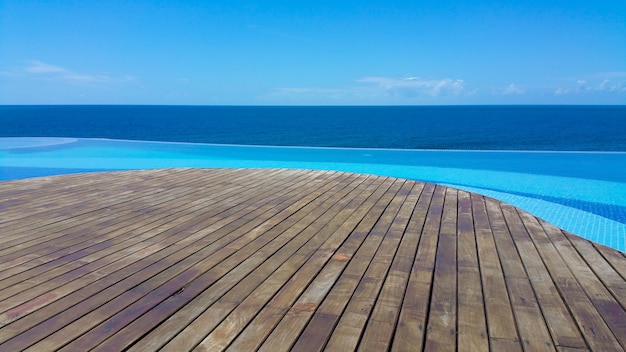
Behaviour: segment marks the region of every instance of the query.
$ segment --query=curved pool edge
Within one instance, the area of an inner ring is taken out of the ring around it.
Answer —
[[[435,151],[347,148],[244,146],[100,139],[75,139],[75,142],[26,147],[20,150],[0,150],[0,175],[0,180],[14,179],[74,173],[172,167],[233,168],[242,167],[322,169],[372,174],[410,179],[449,185],[461,189],[470,190],[501,200],[525,210],[560,227],[567,231],[626,252],[626,181],[618,182],[569,177],[477,169],[472,163],[472,155],[480,156],[479,160],[484,162],[486,156],[494,154],[500,156],[491,163],[496,165],[511,155],[534,155],[533,160],[542,160],[536,156],[556,154],[542,151],[504,152],[439,150]],[[573,193],[556,196],[570,197],[574,202],[596,200],[599,204],[617,209],[617,221],[594,213],[544,200],[540,197],[553,197],[555,192],[567,192],[570,188]],[[436,157],[428,163],[459,163],[458,168],[411,165],[423,160],[400,158],[425,154]],[[596,155],[616,157],[626,156],[626,153],[559,152],[558,155],[569,157],[573,154],[588,161]],[[366,155],[376,151],[400,161],[396,164],[384,164],[387,160]],[[521,189],[527,192],[531,197],[519,195]],[[454,156],[457,160],[445,160],[447,156]],[[475,168],[467,169],[460,167],[469,165]],[[510,180],[514,178],[518,179],[514,185]],[[458,158],[459,152],[465,158]]]

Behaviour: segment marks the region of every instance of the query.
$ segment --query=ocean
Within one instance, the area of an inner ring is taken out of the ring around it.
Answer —
[[[626,106],[338,106],[101,106],[0,106],[0,137],[71,137],[223,144],[406,149],[595,151],[626,151]]]

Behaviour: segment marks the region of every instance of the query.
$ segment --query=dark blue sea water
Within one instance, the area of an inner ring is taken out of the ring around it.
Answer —
[[[229,144],[420,149],[513,150],[609,151],[626,151],[626,106],[439,106],[395,107],[263,107],[241,106],[0,106],[0,137],[39,136],[77,137]]]

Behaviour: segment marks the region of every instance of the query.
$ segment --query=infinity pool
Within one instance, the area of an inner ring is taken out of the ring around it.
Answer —
[[[196,144],[65,138],[0,138],[0,180],[7,180],[83,172],[174,167],[252,167],[326,169],[398,177],[442,184],[490,196],[512,204],[575,234],[626,252],[626,152],[538,152],[516,151],[456,151],[282,147]]]

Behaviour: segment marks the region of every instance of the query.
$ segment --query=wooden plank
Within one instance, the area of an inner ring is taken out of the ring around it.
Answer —
[[[198,217],[197,215],[192,215],[188,217],[187,216],[186,220],[193,219],[197,222],[203,219],[202,217]],[[29,298],[27,296],[22,295],[18,297],[14,297],[14,301],[19,300],[23,301]],[[32,290],[28,293],[32,295],[40,291]],[[4,301],[6,302],[2,302],[2,304],[14,304],[16,303],[8,302]],[[181,217],[181,219],[185,219],[185,217]],[[42,286],[39,288],[43,287],[45,289],[45,286]],[[19,305],[19,303],[21,301],[17,301]],[[45,292],[45,290],[44,291],[41,292]],[[202,207],[205,208],[207,207]]]
[[[131,284],[134,277],[150,277],[151,275],[144,274],[142,268],[148,268],[155,273],[171,265],[172,260],[175,262],[182,259],[188,262],[192,262],[194,257],[187,254],[197,252],[207,245],[211,251],[215,251],[228,243],[218,237],[221,236],[219,231],[224,231],[224,233],[229,233],[232,226],[239,226],[236,222],[229,224],[231,222],[252,211],[258,214],[262,214],[270,208],[256,207],[254,205],[240,204],[240,212],[235,212],[224,218],[217,218],[217,222],[213,221],[211,217],[208,218],[211,223],[208,227],[203,221],[208,220],[200,218],[194,219],[193,226],[182,232],[178,229],[175,230],[183,236],[183,240],[174,238],[178,246],[171,246],[153,254],[151,257],[141,259],[136,263],[123,269],[123,270],[113,276],[105,277],[106,280],[101,279],[75,293],[80,293],[79,297],[88,297],[94,293],[98,293],[77,305],[75,301],[70,300],[75,294],[71,294],[62,304],[74,304],[71,310],[77,314],[84,314],[82,309],[89,309],[90,306],[96,307],[103,303],[97,303],[103,300],[109,305],[111,301],[111,292],[117,292],[122,293],[125,289],[117,283],[110,287],[106,287],[120,279],[119,283]],[[67,312],[63,315],[54,317],[49,323],[41,324],[35,329],[31,329],[29,335],[36,336],[33,332],[38,331],[49,334],[50,324],[54,321],[57,326],[72,316]],[[258,224],[256,222],[252,222],[246,225],[251,228]],[[81,293],[86,289],[89,290],[90,294]],[[263,194],[257,199],[264,199]],[[168,254],[171,259],[165,260]],[[212,236],[204,236],[207,234],[212,234]],[[244,228],[239,231],[247,231]],[[173,252],[176,256],[170,256]],[[186,249],[181,251],[181,247]],[[291,192],[297,192],[295,189]],[[264,219],[259,218],[261,222]],[[115,288],[116,291],[110,291]],[[52,340],[49,338],[48,343]],[[268,207],[272,207],[271,203]]]
[[[485,203],[492,233],[497,248],[497,252],[500,258],[500,264],[505,278],[525,278],[527,275],[516,247],[509,228],[502,213],[501,205],[502,203],[494,199],[489,198],[485,198]],[[522,234],[516,233],[518,237],[514,241],[523,241]]]
[[[250,295],[251,299],[246,299],[242,306],[248,308],[248,313],[235,310],[228,316],[232,319],[227,319],[202,341],[198,347],[205,350],[224,349],[247,325],[276,292],[282,287],[289,277],[275,284],[267,280],[262,284],[269,287],[263,291],[260,297],[257,291]],[[362,207],[366,209],[372,206],[363,204],[371,194],[371,190],[360,193],[358,198],[350,202],[356,205],[355,210]],[[326,234],[318,233],[315,238],[322,236],[328,237],[330,233]],[[289,276],[293,274],[293,268],[289,268]],[[250,305],[250,301],[257,301],[258,303]],[[247,315],[247,318],[241,319],[241,315]],[[377,188],[381,184],[377,182],[375,185]],[[375,199],[370,199],[372,205]],[[232,321],[237,321],[234,327]],[[259,339],[258,343],[263,341]],[[350,226],[357,226],[355,224]]]
[[[621,305],[622,310],[626,309],[626,285],[624,280],[609,262],[608,262],[591,242],[576,236],[567,236],[572,243],[576,248],[581,256],[593,272],[601,281],[614,298]],[[626,333],[623,329],[622,332]]]
[[[129,199],[135,199],[138,194],[145,194],[149,196],[154,196],[169,189],[174,188],[179,192],[186,189],[190,191],[197,191],[205,189],[203,179],[208,179],[208,184],[212,184],[208,176],[204,175],[201,179],[196,178],[192,178],[193,174],[182,174],[169,175],[169,170],[164,170],[163,172],[170,177],[176,176],[176,181],[174,184],[170,178],[169,185],[159,186],[145,186],[128,176],[126,180],[126,187],[119,189],[111,196],[112,202],[106,202],[102,199],[98,198],[96,203],[95,198],[85,197],[74,197],[72,202],[67,202],[66,207],[71,210],[65,209],[61,212],[62,218],[69,219],[79,216],[87,216],[95,211],[102,211],[107,213],[112,209],[124,204]],[[125,198],[115,194],[119,193],[125,188],[129,188],[131,194]],[[119,174],[115,172],[115,178],[112,186],[106,183],[100,186],[107,190],[109,190],[105,187],[114,187]],[[85,207],[75,208],[75,203],[85,203]],[[192,185],[195,181],[195,187],[188,187],[184,184],[188,182]],[[221,182],[215,182],[214,186],[218,186]],[[98,207],[89,210],[90,207],[94,207],[94,205]],[[54,220],[51,225],[59,221]],[[89,187],[90,191],[95,185]],[[143,210],[141,206],[137,208]]]
[[[320,228],[315,226],[323,226],[323,221],[317,220],[318,225],[312,226],[308,226],[314,221],[321,216],[342,196],[330,197],[330,192],[320,199],[320,204],[313,203],[310,205],[314,209],[313,213],[301,222],[297,222],[295,226],[288,229],[296,233],[303,231],[299,236],[308,239],[312,237]],[[170,319],[148,336],[147,340],[150,340],[150,349],[157,348],[159,342],[157,341],[162,336],[172,336],[172,331],[176,332],[189,323],[182,322],[178,319]],[[189,316],[193,319],[203,312],[201,310],[197,313],[191,312],[186,312],[186,308],[179,312],[186,320]],[[205,302],[202,294],[195,300],[202,305],[210,305],[213,300],[220,296],[213,298],[208,298],[211,300]],[[298,251],[304,253],[302,249],[310,246],[316,249],[319,245],[314,241],[308,240],[307,244]],[[139,343],[137,348],[139,351],[146,348],[144,343]],[[306,258],[304,255],[298,255],[295,257]],[[340,189],[345,187],[340,185]],[[151,336],[155,336],[154,340]],[[325,204],[325,206],[319,206]],[[166,340],[163,344],[168,341]]]
[[[557,351],[562,352],[577,352],[590,351],[590,350],[586,348],[582,348],[564,347],[557,347]]]
[[[422,229],[434,187],[424,187],[424,184],[415,184],[411,193],[406,200],[415,205],[407,225],[399,247],[371,316],[368,320],[359,348],[361,349],[386,350],[390,348],[395,331],[413,262],[415,257]],[[348,331],[344,337],[336,331],[331,338],[328,347],[350,346],[352,340],[356,340],[353,334],[361,335]]]
[[[300,199],[300,188],[291,186],[275,194],[278,204],[266,199],[262,201],[263,205],[254,210],[257,214],[249,219],[243,218],[243,222],[235,222],[231,224],[236,227],[226,226],[224,234],[237,238],[236,242],[229,241],[228,246],[219,246],[207,253],[196,252],[182,260],[192,266],[172,266],[158,275],[147,284],[145,288],[139,291],[139,295],[129,291],[103,306],[112,309],[112,313],[100,308],[90,314],[96,314],[104,319],[102,324],[82,335],[64,348],[68,350],[90,348],[101,342],[113,333],[127,325],[139,316],[188,285],[185,291],[193,291],[191,282],[201,282],[201,285],[208,285],[232,268],[242,262],[247,256],[266,244],[269,239],[265,236],[263,231],[249,231],[259,226],[263,228],[263,224],[271,219],[291,204],[281,199],[280,194],[286,191]],[[168,280],[177,280],[177,277],[170,279],[172,274],[184,277],[180,284],[176,281],[170,285]],[[63,338],[69,335],[66,328],[60,331]],[[118,312],[117,301],[124,309]],[[217,273],[208,269],[217,267]],[[79,327],[74,322],[76,328],[83,329],[84,324]],[[232,245],[238,241],[242,245]],[[143,291],[148,293],[143,297]],[[184,292],[181,297],[187,297]],[[238,252],[237,256],[230,255]],[[217,248],[222,249],[216,253]],[[253,223],[248,221],[254,219]]]
[[[537,237],[544,236],[550,241],[551,245],[545,244],[537,247],[562,297],[576,322],[583,337],[592,350],[602,351],[607,350],[620,350],[620,346],[602,317],[585,293],[583,288],[576,279],[572,271],[576,271],[582,268],[569,266],[568,261],[562,257],[574,254],[570,244],[559,229],[545,222],[535,219],[543,228],[545,232],[533,232],[533,241]]]
[[[315,210],[310,214],[303,214],[302,220],[305,225],[302,229],[308,232],[308,235],[299,235],[297,240],[309,243],[315,246],[315,241],[308,241],[326,225],[327,217],[332,217],[339,213],[347,203],[352,201],[352,197],[344,196],[353,188],[349,188],[338,193],[324,202],[325,206],[321,207],[315,203],[310,207]],[[201,314],[176,337],[165,346],[165,349],[178,350],[184,350],[192,347],[198,344],[211,331],[205,329],[205,334],[199,333],[195,326],[202,326],[206,324],[208,320],[220,322],[226,315],[222,316],[216,315],[209,309]],[[239,302],[246,297],[238,297],[240,294],[247,295],[260,283],[259,276],[252,281],[254,286],[243,289],[234,288],[222,298],[216,297],[221,301]],[[300,247],[297,241],[294,247],[292,253]],[[295,236],[300,231],[296,231],[289,236]],[[323,234],[321,234],[320,239],[323,242]],[[292,267],[287,267],[286,270],[292,270]],[[284,241],[278,240],[277,244]],[[325,235],[327,237],[332,233],[329,233]],[[224,312],[229,315],[232,312]],[[363,198],[357,201],[362,202]],[[243,281],[244,286],[247,281]],[[355,191],[354,195],[358,195]]]
[[[544,264],[538,249],[532,241],[531,243],[525,242],[524,243],[516,242],[520,254],[526,268],[527,272],[546,322],[552,336],[553,341],[556,346],[576,348],[587,348],[586,344],[579,331],[575,321],[571,315],[566,304],[561,297],[548,269]],[[509,221],[512,225],[517,222],[522,225],[527,229],[527,234],[534,234],[543,233],[543,230],[536,221],[533,216],[520,210],[516,210],[517,217],[511,212],[507,213],[510,217]],[[521,227],[510,225],[518,231],[524,231]],[[542,242],[542,245],[550,245],[549,242]]]
[[[435,185],[396,179],[343,173],[285,169],[227,170],[180,169],[135,171],[64,176],[0,183],[0,226],[10,226],[0,237],[0,350],[94,349],[101,351],[134,350],[323,350],[453,349],[458,350],[623,350],[625,333],[626,257],[621,253],[564,232],[516,208],[482,196]]]
[[[132,173],[118,172],[103,176],[98,173],[84,175],[69,187],[63,187],[73,182],[69,180],[64,183],[53,183],[39,193],[28,193],[23,195],[23,202],[28,205],[30,212],[22,212],[19,206],[9,208],[10,212],[2,213],[3,218],[6,216],[11,217],[11,212],[23,216],[17,220],[6,224],[10,230],[6,235],[20,231],[33,230],[78,216],[82,216],[122,204],[127,200],[135,198],[140,193],[147,196],[156,194],[170,187],[166,182],[171,182],[171,177],[180,177],[181,185],[184,185],[184,175],[190,171],[172,170],[154,171],[153,177],[149,177],[149,186],[142,177],[142,172],[136,175]],[[54,198],[54,205],[40,203],[47,198]],[[84,203],[84,207],[77,209],[73,206],[77,203]],[[207,174],[202,176],[207,179]],[[93,202],[96,198],[98,202]],[[133,182],[129,182],[132,178]]]
[[[514,311],[518,329],[520,334],[522,344],[525,350],[544,351],[553,351],[555,348],[547,327],[542,313],[533,291],[530,283],[528,279],[520,278],[507,278],[506,280],[512,306]]]
[[[335,350],[338,341],[343,344],[352,343],[352,350],[356,347],[361,333],[352,334],[352,341],[346,338],[352,332],[363,330],[375,301],[384,281],[383,280],[388,269],[388,264],[380,262],[372,262],[356,288],[345,309],[340,315],[329,315],[335,318],[330,325],[325,319],[324,329],[316,325],[318,319],[327,315],[323,313],[315,313],[311,321],[301,335],[293,349],[303,348],[307,345],[312,345],[314,350],[321,350],[329,339],[331,335],[340,337],[341,338],[329,341],[328,350]]]
[[[424,185],[412,183],[407,183],[404,188],[400,190],[399,194],[407,196],[385,235],[385,239],[372,261],[385,263],[385,270],[389,271],[368,321],[372,325],[380,325],[374,322],[392,322],[384,326],[385,330],[379,328],[362,325],[361,319],[355,316],[345,321],[356,321],[356,324],[340,324],[333,333],[326,348],[333,350],[355,347],[357,345],[347,345],[350,340],[345,338],[352,330],[365,328],[361,345],[365,348],[388,348],[390,343],[399,313],[401,304],[412,263],[412,259],[417,244],[415,232],[408,232],[411,219],[420,197]],[[330,293],[326,300],[332,303],[334,298]],[[338,306],[333,313],[337,315],[341,313]],[[352,315],[349,308],[345,314]],[[318,310],[323,313],[324,305]],[[345,289],[339,292],[345,296]],[[413,248],[412,255],[409,248]],[[359,255],[359,259],[366,259]],[[347,328],[348,332],[344,333]],[[356,285],[352,286],[356,289]]]
[[[505,272],[507,287],[512,306],[514,311],[518,329],[524,349],[539,350],[554,350],[554,345],[547,324],[532,286],[527,273],[520,256],[531,254],[534,248],[532,242],[515,209],[507,204],[499,203],[500,212],[495,205],[495,201],[490,215],[499,219],[503,218],[511,235],[502,237],[497,243],[499,251],[503,245],[509,247],[516,248],[517,258],[501,257],[501,261],[519,261],[521,268],[516,265],[517,270],[524,270],[524,274],[511,275],[507,276],[506,267]],[[541,282],[542,277],[535,277],[534,280]],[[528,265],[533,265],[532,260],[527,260]],[[532,274],[540,274],[544,272],[536,271]]]
[[[346,264],[356,251],[361,245],[362,241],[366,238],[368,233],[384,210],[393,193],[399,186],[392,181],[388,181],[376,196],[371,198],[377,202],[372,206],[360,209],[359,217],[363,217],[363,219],[351,233],[339,249],[332,255],[331,260]],[[268,304],[268,306],[279,308],[287,308],[291,307],[297,298],[308,285],[312,277],[311,273],[307,270],[309,266],[316,267],[321,264],[321,260],[325,257],[315,256],[310,263],[305,264],[302,268],[277,294]],[[355,262],[350,259],[350,264]]]
[[[564,239],[558,244],[559,252],[570,268],[576,268],[572,272],[591,301],[595,308],[604,320],[621,346],[626,346],[626,310],[615,298],[604,285],[597,275],[593,271],[585,260],[581,256],[571,242],[569,236],[565,236],[561,230],[560,236]]]
[[[472,193],[471,199],[480,270],[483,290],[490,348],[495,350],[494,345],[506,343],[507,349],[513,351],[522,349],[515,322],[500,260],[494,237],[495,235],[491,227],[484,198]]]
[[[407,282],[413,260],[408,257],[397,256],[394,261],[386,278],[379,296],[374,307],[372,314],[366,322],[365,330],[359,346],[360,349],[390,349],[393,336],[399,315],[402,301],[403,300]],[[328,347],[349,345],[354,338],[358,342],[354,336],[358,337],[360,334],[353,335],[349,330],[343,336],[338,329],[333,334],[329,343]]]
[[[22,296],[20,297],[15,297],[15,299],[19,299],[24,300],[28,298],[23,296]],[[40,291],[41,289],[45,289],[47,285],[50,286],[47,284],[45,285],[39,286]],[[35,290],[36,291],[31,290],[30,293],[32,294],[38,292]],[[61,282],[63,282],[62,279]],[[4,301],[3,303],[5,303]]]
[[[469,351],[488,351],[489,345],[485,308],[484,304],[479,262],[473,223],[471,198],[468,192],[458,191],[458,198],[457,246],[458,294],[458,349]]]
[[[29,246],[28,242],[17,245],[11,241],[11,246],[10,250],[12,256],[17,258],[25,256],[34,251],[38,254],[46,254],[41,249],[46,248],[55,251],[57,246],[45,247],[58,242],[50,242],[50,240],[56,240],[67,246],[72,239],[85,240],[93,237],[93,229],[99,227],[97,223],[102,223],[102,227],[108,227],[116,224],[109,219],[119,219],[122,213],[138,214],[145,216],[150,216],[150,209],[158,208],[160,198],[164,191],[158,191],[159,198],[155,199],[152,194],[128,200],[118,206],[106,206],[106,212],[107,216],[94,212],[87,218],[74,214],[73,219],[38,229],[37,233],[49,233],[49,235],[34,238],[29,241],[37,246]],[[191,190],[182,194],[178,188],[173,191],[180,198],[188,197],[191,192],[199,193],[198,190]],[[81,201],[76,207],[78,213],[83,207]],[[1,258],[6,262],[10,257],[4,256]],[[90,236],[85,236],[86,231],[90,233]],[[148,201],[141,201],[147,197]],[[203,180],[194,179],[197,182]],[[16,250],[23,248],[20,252]],[[70,226],[73,224],[78,224],[75,226]],[[58,228],[59,224],[63,226]]]
[[[344,261],[330,260],[327,263],[316,277],[307,285],[306,289],[268,337],[260,348],[262,350],[272,350],[289,348],[296,340],[320,304],[336,281],[346,265]],[[400,205],[397,197],[393,197],[387,208],[380,218],[384,219],[395,214]],[[367,237],[372,239],[381,238],[375,241],[379,243],[385,231],[379,227],[375,226]],[[391,195],[395,195],[404,183],[403,181],[396,181],[388,191]],[[323,256],[325,262],[329,259],[339,246]],[[349,235],[354,229],[353,227],[345,236]]]
[[[432,281],[437,245],[439,238],[439,231],[444,202],[445,188],[440,186],[435,186],[425,220],[412,269],[409,278],[392,346],[392,350],[402,350],[409,346],[414,346],[419,349],[423,346],[425,339],[425,334]]]
[[[618,272],[622,279],[626,280],[626,253],[614,250],[605,246],[594,243],[594,246],[603,256],[610,264],[616,272]]]
[[[425,350],[448,350],[453,351],[457,349],[456,341],[457,311],[457,253],[456,249],[457,239],[457,191],[451,188],[446,188],[445,201],[439,233],[439,243],[435,260],[434,277],[427,326],[427,332],[425,344]]]
[[[107,251],[117,251],[118,245],[130,245],[132,238],[148,240],[146,232],[137,232],[137,230],[149,224],[158,224],[157,220],[169,222],[184,216],[184,211],[189,209],[207,212],[213,208],[213,196],[206,199],[185,199],[181,195],[174,194],[164,199],[155,200],[158,206],[176,209],[172,212],[155,214],[144,210],[143,215],[125,218],[117,210],[118,222],[113,226],[109,225],[92,228],[89,236],[84,236],[88,240],[72,246],[61,237],[60,239],[66,247],[51,254],[42,256],[28,263],[24,262],[12,268],[21,270],[5,270],[0,274],[6,278],[0,282],[7,287],[16,282],[22,282],[27,279],[30,284],[37,284],[54,278],[57,272],[59,276],[71,270],[73,264],[90,263],[106,253],[100,249],[104,244]],[[128,202],[130,208],[136,208],[134,202]],[[15,291],[5,294],[9,296],[14,295]],[[95,235],[101,230],[103,235]],[[196,198],[200,192],[196,192]],[[20,285],[25,289],[25,285]]]

